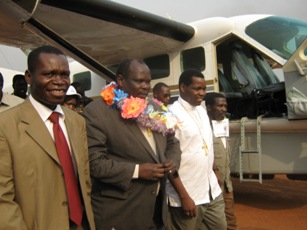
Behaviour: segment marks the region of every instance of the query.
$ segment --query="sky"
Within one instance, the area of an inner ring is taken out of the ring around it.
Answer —
[[[306,0],[149,0],[113,0],[113,1],[148,12],[161,16],[170,18],[176,21],[186,23],[210,17],[218,17],[216,16],[228,17],[246,14],[271,14],[291,17],[302,20],[307,21],[307,15],[306,10],[307,4]]]

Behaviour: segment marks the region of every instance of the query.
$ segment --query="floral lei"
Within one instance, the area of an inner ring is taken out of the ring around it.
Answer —
[[[133,119],[141,126],[148,129],[164,134],[162,135],[174,134],[178,121],[176,117],[165,107],[161,101],[153,100],[162,107],[162,111],[155,111],[153,105],[148,104],[148,99],[146,99],[130,96],[122,90],[118,88],[117,84],[115,82],[111,82],[102,89],[101,95],[103,99],[109,107],[113,108],[117,108],[121,113],[122,118],[127,119]]]

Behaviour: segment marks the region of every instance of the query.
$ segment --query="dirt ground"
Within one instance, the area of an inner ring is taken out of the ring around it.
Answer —
[[[251,182],[246,182],[240,183],[238,178],[234,178],[232,179],[234,187],[235,207],[240,230],[302,230],[307,229],[307,181],[300,181],[288,180],[285,175],[276,175],[273,180],[263,180],[262,184]]]

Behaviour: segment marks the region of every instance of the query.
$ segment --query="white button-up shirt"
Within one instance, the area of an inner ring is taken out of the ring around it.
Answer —
[[[209,191],[211,187],[211,197],[214,199],[221,194],[221,190],[214,172],[213,171],[214,154],[213,149],[213,141],[212,132],[209,119],[206,111],[203,106],[193,106],[191,105],[180,97],[174,104],[170,106],[170,110],[177,116],[182,123],[176,131],[176,136],[179,140],[182,153],[181,158],[181,162],[179,170],[179,175],[184,186],[190,196],[194,201],[196,205],[204,204],[210,202]],[[169,200],[171,206],[176,207],[181,207],[181,202],[179,196],[168,180],[167,187],[168,200]],[[207,146],[207,151],[203,148],[204,140]]]

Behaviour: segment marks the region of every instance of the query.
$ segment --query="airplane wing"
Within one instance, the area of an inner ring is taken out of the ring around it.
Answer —
[[[25,50],[34,48],[43,44],[50,44],[62,49],[69,56],[80,62],[93,71],[109,80],[114,78],[114,74],[107,67],[118,63],[126,58],[132,57],[145,58],[149,56],[165,53],[172,50],[192,38],[194,34],[194,28],[188,25],[171,20],[129,7],[115,2],[103,0],[27,0],[0,0],[0,43],[21,48]]]

